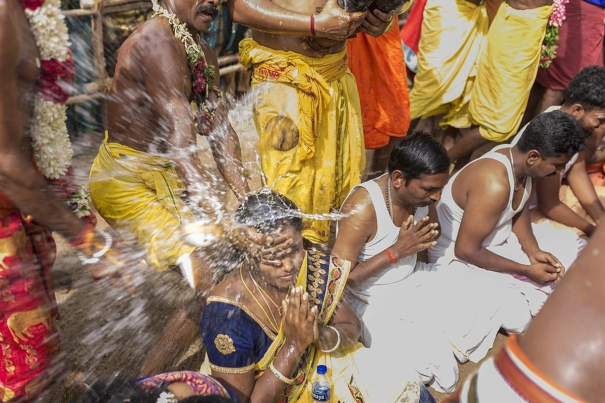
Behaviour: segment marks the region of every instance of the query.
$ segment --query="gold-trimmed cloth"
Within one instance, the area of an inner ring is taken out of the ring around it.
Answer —
[[[262,46],[250,38],[240,42],[240,58],[243,65],[254,68],[252,86],[258,93],[254,107],[254,121],[260,137],[261,166],[267,184],[296,203],[305,214],[326,214],[339,207],[350,190],[360,182],[365,166],[365,156],[359,97],[355,79],[348,68],[346,50],[320,58],[307,57],[297,53],[280,51]],[[330,221],[326,219],[305,219],[303,236],[315,243],[328,242]],[[284,142],[281,137],[284,133],[291,138]]]
[[[387,366],[380,366],[381,359],[365,348],[360,342],[352,347],[332,353],[323,353],[312,344],[305,351],[299,364],[291,378],[295,380],[294,385],[284,385],[284,391],[275,401],[285,402],[312,403],[312,378],[316,371],[317,365],[326,365],[333,385],[332,400],[347,403],[380,402],[419,402],[422,385],[416,381],[417,375],[411,371],[405,371],[403,362],[396,372]],[[350,269],[350,262],[315,251],[308,251],[298,274],[296,286],[301,286],[310,294],[310,302],[318,307],[318,319],[320,324],[325,325],[329,324],[342,297]],[[212,375],[212,369],[216,371],[215,375],[220,377],[220,373],[244,373],[254,370],[255,379],[260,378],[269,368],[285,342],[285,337],[282,327],[258,361],[252,366],[240,366],[233,368],[217,367],[215,363],[210,363],[208,353],[200,372]],[[212,319],[206,327],[210,327],[215,323],[225,322],[224,318],[210,318],[202,316],[202,326],[204,330],[204,319]],[[242,327],[232,324],[234,334],[243,332]],[[233,359],[216,354],[216,359],[229,360]],[[262,346],[262,340],[254,342],[254,350],[257,343]],[[234,320],[237,315],[232,315],[229,320]],[[241,341],[248,346],[251,341]],[[209,303],[206,309],[214,304]]]

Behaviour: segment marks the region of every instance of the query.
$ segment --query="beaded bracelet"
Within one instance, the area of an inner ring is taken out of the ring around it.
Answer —
[[[337,337],[337,341],[336,343],[331,349],[327,350],[319,350],[325,353],[331,353],[335,351],[339,348],[341,341],[341,336],[339,332],[335,327],[328,325],[326,327],[331,329],[336,333]]]
[[[294,385],[296,381],[296,379],[292,378],[288,378],[281,373],[278,369],[274,367],[273,363],[271,363],[269,367],[271,371],[277,379],[284,383],[288,385]]]

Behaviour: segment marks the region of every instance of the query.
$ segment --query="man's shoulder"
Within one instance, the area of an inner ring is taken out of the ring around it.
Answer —
[[[170,26],[166,20],[161,18],[153,18],[141,24],[127,39],[122,46],[120,52],[124,51],[130,53],[134,52],[148,58],[156,55],[169,56],[176,53],[179,44],[172,33]]]
[[[478,190],[485,195],[490,196],[508,193],[510,190],[510,186],[507,169],[500,161],[490,158],[483,158],[480,160],[476,161],[464,168],[459,175],[462,180],[455,180],[453,186],[465,186],[469,191]]]
[[[362,183],[353,189],[343,204],[343,210],[345,209],[350,210],[351,208],[355,209],[356,213],[366,210],[373,205],[371,197],[369,192],[364,185],[366,183]]]

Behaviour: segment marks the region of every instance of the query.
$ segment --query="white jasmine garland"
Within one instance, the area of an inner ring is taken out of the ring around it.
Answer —
[[[32,143],[36,164],[44,176],[49,179],[56,179],[67,172],[73,153],[66,126],[65,105],[48,101],[43,98],[42,94],[37,93],[35,97],[31,129]],[[59,0],[46,0],[41,7],[34,10],[24,9],[37,44],[42,60],[54,59],[63,62],[69,58],[70,43],[68,33],[63,14],[61,13]]]
[[[30,127],[32,139],[32,145],[36,166],[45,177],[52,180],[58,179],[66,173],[71,163],[73,152],[66,125],[66,107],[63,102],[46,99],[40,89],[35,96],[33,108],[33,116]],[[35,40],[42,62],[54,60],[63,63],[71,58],[69,35],[60,6],[60,0],[46,0],[33,10],[27,7],[32,7],[31,3],[23,7]],[[71,194],[66,201],[71,210],[80,218],[90,215],[87,189],[82,186],[76,191]],[[61,87],[62,83],[57,82],[57,87],[62,96],[67,96]],[[37,66],[42,68],[42,63],[37,59]],[[52,81],[58,77],[51,77]]]

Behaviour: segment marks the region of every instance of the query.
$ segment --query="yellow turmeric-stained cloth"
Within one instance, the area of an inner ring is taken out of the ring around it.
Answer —
[[[376,38],[363,33],[358,34],[355,38],[349,40],[347,44],[349,59],[348,65],[356,80],[360,98],[365,149],[376,149],[386,146],[389,142],[391,137],[405,137],[410,124],[409,98],[404,58],[398,27],[398,16],[395,16],[393,26],[388,32]]]
[[[245,67],[254,66],[252,87],[258,91],[257,102],[254,107],[254,121],[260,137],[261,165],[267,184],[296,203],[304,214],[326,214],[339,207],[350,190],[361,181],[361,176],[365,166],[365,155],[358,94],[355,79],[348,69],[346,50],[320,58],[311,58],[292,52],[284,52],[265,47],[250,39],[245,39],[240,44],[240,60]],[[328,241],[330,220],[306,218],[304,222],[303,236],[316,244]]]
[[[520,10],[511,7],[506,3],[502,3],[490,27],[485,46],[482,50],[479,58],[477,74],[470,98],[469,109],[471,124],[479,125],[481,136],[490,141],[503,142],[517,132],[538,70],[542,43],[548,19],[552,10],[552,5],[532,9]]]
[[[410,94],[410,109],[411,119],[442,114],[448,115],[450,121],[456,120],[458,115],[464,115],[461,111],[469,99],[476,70],[476,63],[485,36],[488,30],[488,20],[485,5],[479,6],[465,0],[428,0],[424,10],[418,54],[418,65],[413,88]]]
[[[195,217],[180,197],[186,188],[179,178],[169,159],[135,150],[121,144],[107,142],[107,134],[93,163],[90,174],[90,189],[91,199],[100,215],[128,242],[136,242],[140,248],[146,252],[146,261],[157,271],[165,271],[169,266],[176,265],[179,257],[190,254],[196,248],[183,242],[179,233],[179,228],[183,223],[194,221]]]

